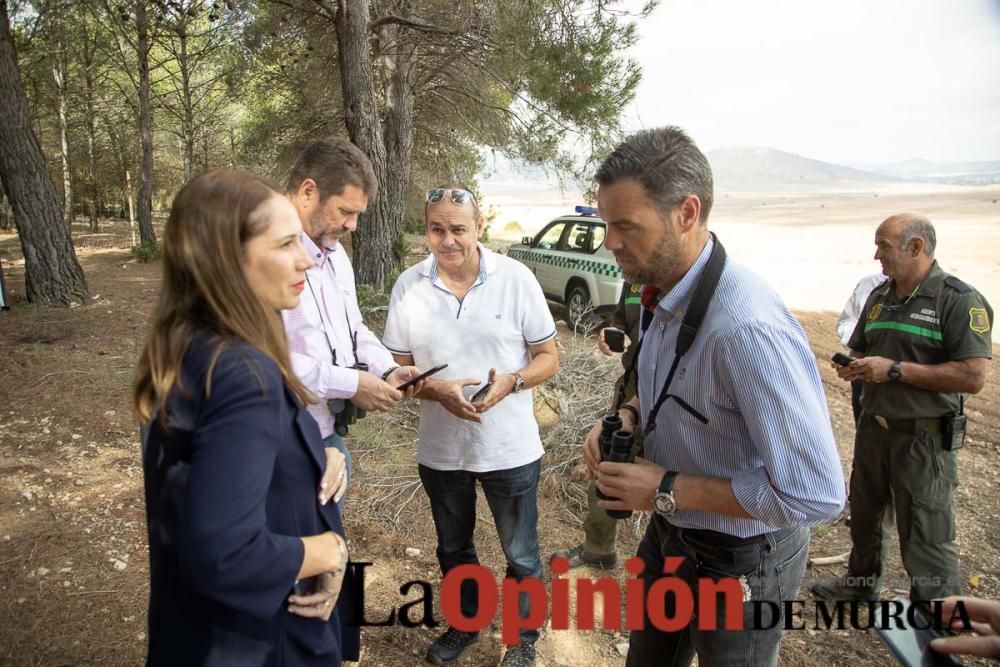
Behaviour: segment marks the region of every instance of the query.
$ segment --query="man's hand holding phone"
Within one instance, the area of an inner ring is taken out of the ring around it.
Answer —
[[[480,381],[474,378],[465,378],[449,380],[435,380],[430,378],[425,380],[420,398],[436,401],[452,414],[457,417],[478,423],[482,422],[472,402],[467,399],[464,391],[464,387],[479,385]]]
[[[629,346],[631,341],[622,329],[615,327],[606,327],[601,329],[598,335],[598,347],[600,352],[606,356],[611,356],[615,353],[620,353],[625,351]]]
[[[492,381],[488,381],[477,391],[476,391],[470,399],[471,402],[474,403],[482,401],[488,393],[491,388],[492,388],[494,383]]]
[[[407,383],[421,375],[421,371],[415,366],[402,366],[395,369],[386,376],[385,382],[389,385],[397,390],[402,392],[404,399],[412,398],[422,388],[422,382],[418,382],[413,384],[408,385]]]
[[[424,381],[429,377],[447,368],[449,364],[441,364],[426,371],[420,371],[416,366],[408,366],[397,368],[393,373],[388,376],[386,381],[395,386],[398,391],[404,392],[404,396],[408,398],[413,396],[418,393],[422,389]],[[398,384],[401,380],[402,384]]]
[[[858,370],[856,366],[851,366],[859,360],[852,356],[847,355],[841,352],[836,352],[831,358],[832,365],[841,379],[852,381],[855,379],[863,379],[862,372]]]
[[[516,379],[513,374],[497,374],[496,369],[492,367],[489,372],[487,383],[470,399],[478,413],[483,413],[489,410],[512,392]]]

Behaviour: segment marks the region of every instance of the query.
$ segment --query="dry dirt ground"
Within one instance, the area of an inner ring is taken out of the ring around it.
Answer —
[[[73,234],[94,297],[92,305],[70,310],[38,309],[23,303],[23,263],[15,235],[0,235],[0,254],[15,307],[0,316],[0,665],[135,665],[144,659],[147,586],[147,557],[139,444],[128,406],[128,386],[159,280],[160,263],[140,264],[126,250],[124,225],[108,221],[103,234],[91,235],[80,224]],[[368,571],[368,617],[377,621],[404,601],[398,587],[412,578],[438,581],[433,528],[414,466],[415,412],[406,406],[389,416],[369,418],[354,433],[355,479],[345,514],[354,559],[374,562]],[[1000,598],[1000,474],[995,463],[1000,445],[1000,377],[993,363],[985,392],[967,402],[972,430],[960,458],[961,485],[957,492],[958,536],[968,593]],[[562,331],[559,344],[564,357],[588,361],[601,395],[587,403],[563,383],[547,395],[553,407],[579,422],[546,427],[546,470],[539,493],[542,553],[578,543],[585,483],[574,453],[588,421],[572,408],[578,403],[595,415],[608,392],[616,365],[593,357],[593,342]],[[889,654],[875,637],[863,631],[805,631],[788,633],[780,651],[782,665],[890,664]],[[833,312],[799,312],[818,360],[846,473],[850,462],[852,435],[848,388],[824,362],[839,346],[833,332]],[[540,665],[622,665],[623,632],[547,631],[538,645]],[[364,632],[362,665],[416,665],[438,630],[397,627],[371,627]],[[836,555],[849,549],[848,529],[840,522],[813,530],[812,556]],[[485,503],[480,503],[477,539],[483,562],[499,575],[502,558]],[[459,661],[464,665],[494,665],[503,651],[496,626]],[[619,556],[634,553],[639,527],[631,521],[620,528]],[[843,565],[809,569],[807,580],[841,573]],[[889,571],[897,578],[903,574],[894,549]],[[585,570],[573,576],[598,576]]]

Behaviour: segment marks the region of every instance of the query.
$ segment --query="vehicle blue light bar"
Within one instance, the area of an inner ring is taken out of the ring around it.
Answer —
[[[589,216],[598,216],[598,209],[594,207],[590,207],[581,205],[577,205],[574,210],[579,214]]]

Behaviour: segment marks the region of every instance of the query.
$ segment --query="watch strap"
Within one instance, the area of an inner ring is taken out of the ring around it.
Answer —
[[[658,490],[659,492],[668,494],[672,492],[672,488],[676,477],[677,477],[678,473],[677,471],[667,471],[661,480]]]

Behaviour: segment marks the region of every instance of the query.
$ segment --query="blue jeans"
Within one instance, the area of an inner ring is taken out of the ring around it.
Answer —
[[[349,488],[352,472],[352,457],[346,446],[344,439],[335,433],[324,439],[324,445],[328,448],[333,447],[339,450],[345,457],[345,471],[346,483],[345,492],[341,499],[337,504],[338,510],[342,510],[347,496],[346,488]]]
[[[442,471],[419,465],[418,469],[423,486],[429,498],[438,541],[437,555],[443,576],[458,565],[479,563],[473,539],[476,522],[476,480],[480,482],[490,508],[507,562],[506,576],[520,581],[526,577],[543,578],[537,533],[537,490],[540,473],[540,460],[511,469],[486,472]],[[460,604],[463,615],[470,618],[478,612],[478,588],[473,581],[464,581],[461,588]],[[525,593],[519,596],[519,615],[526,619],[530,610],[530,599]],[[521,630],[520,640],[533,643],[538,639],[538,630]]]
[[[627,667],[690,665],[695,652],[701,667],[740,665],[751,666],[776,665],[784,618],[775,624],[766,606],[762,614],[763,624],[777,626],[771,629],[753,630],[754,600],[768,600],[782,608],[781,601],[795,599],[806,568],[810,533],[807,527],[791,527],[751,538],[743,539],[711,531],[675,528],[655,514],[637,550],[645,565],[642,575],[646,589],[663,574],[665,556],[680,556],[686,558],[675,575],[688,583],[694,595],[697,610],[698,578],[707,577],[716,581],[724,577],[739,577],[750,586],[750,602],[743,604],[744,631],[723,630],[725,604],[718,605],[717,630],[699,630],[694,622],[678,632],[663,632],[652,625],[647,614],[644,630],[630,632]],[[668,595],[664,603],[667,617],[673,617],[674,595]]]

